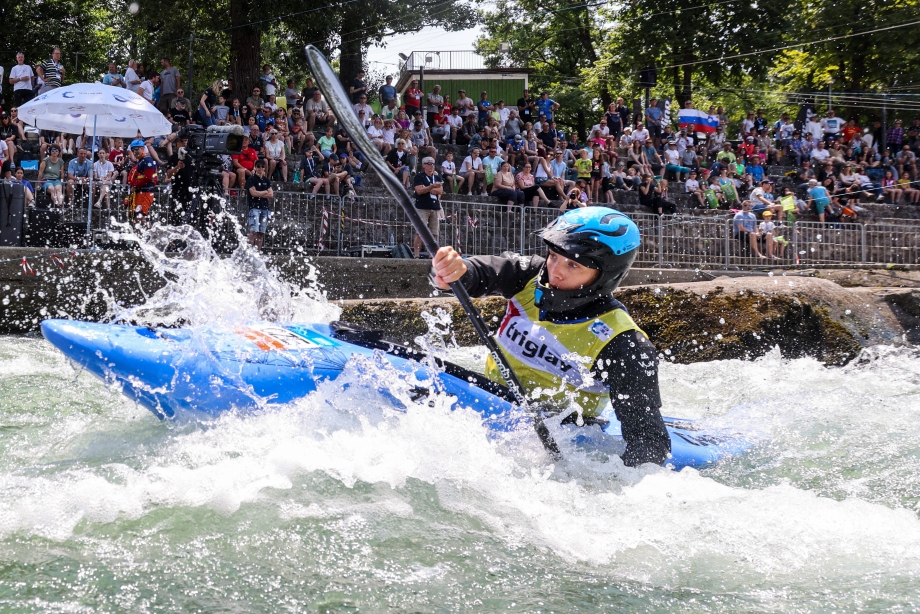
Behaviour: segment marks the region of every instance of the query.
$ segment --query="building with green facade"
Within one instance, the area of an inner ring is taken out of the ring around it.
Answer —
[[[416,51],[407,56],[402,63],[396,88],[400,95],[400,100],[413,79],[420,81],[420,88],[423,92],[430,93],[435,85],[440,85],[442,95],[449,96],[452,102],[458,98],[458,91],[462,89],[475,101],[479,100],[481,92],[487,92],[489,101],[495,103],[503,99],[507,105],[513,106],[522,95],[523,90],[528,87],[530,68],[487,68],[482,57],[472,51]]]

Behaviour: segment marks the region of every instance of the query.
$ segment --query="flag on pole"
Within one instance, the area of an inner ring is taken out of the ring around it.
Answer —
[[[679,110],[678,119],[680,129],[686,128],[689,131],[704,133],[714,133],[719,125],[719,121],[717,116],[709,115],[696,109],[690,109],[684,108]]]

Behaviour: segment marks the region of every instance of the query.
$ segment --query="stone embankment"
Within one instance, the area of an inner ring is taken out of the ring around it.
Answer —
[[[756,277],[740,272],[715,273],[674,270],[634,269],[617,295],[663,354],[680,363],[733,358],[755,358],[778,346],[786,357],[813,356],[830,365],[845,364],[857,356],[863,348],[881,344],[914,345],[920,342],[920,270],[837,270],[774,272]],[[55,259],[42,250],[0,248],[0,334],[35,333],[42,319],[56,317],[104,321],[115,312],[114,306],[136,306],[166,283],[137,252],[85,251]],[[317,261],[327,298],[342,304],[344,320],[383,330],[393,339],[408,343],[429,331],[422,312],[443,309],[452,316],[451,334],[461,346],[478,342],[459,304],[451,298],[433,295],[426,279],[426,261],[343,258],[322,258]],[[269,267],[277,270],[280,278],[302,288],[309,284],[309,269],[301,258],[267,257]],[[505,307],[500,297],[476,300],[490,326],[497,327]]]

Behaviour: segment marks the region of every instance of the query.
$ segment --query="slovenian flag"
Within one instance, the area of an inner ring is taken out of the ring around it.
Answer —
[[[684,108],[679,110],[679,127],[688,129],[695,132],[706,133],[714,133],[719,125],[718,117],[706,114],[696,109],[690,109]]]

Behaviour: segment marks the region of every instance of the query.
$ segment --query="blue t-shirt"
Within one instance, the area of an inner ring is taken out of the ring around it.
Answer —
[[[513,151],[518,152],[523,150],[524,142],[523,140],[517,140],[513,138],[508,139],[506,145],[508,149]]]
[[[751,175],[754,180],[755,184],[759,184],[762,180],[764,176],[764,167],[761,165],[748,165],[745,169],[746,173]]]
[[[116,74],[107,73],[103,79],[103,84],[107,85],[111,85],[115,79],[120,79],[120,84],[115,87],[125,87],[125,81],[124,77],[120,74],[116,73]]]
[[[739,228],[744,228],[749,232],[755,232],[757,223],[755,213],[742,211],[736,214],[733,221],[733,234],[738,237],[739,233]]]
[[[492,107],[492,103],[487,100],[481,100],[477,103],[478,115],[478,120],[481,122],[485,122],[489,115],[491,111]]]
[[[819,185],[808,189],[807,192],[810,197],[819,202],[823,204],[829,204],[830,200],[829,195],[825,187]]]
[[[88,158],[84,160],[83,164],[80,164],[78,158],[74,158],[69,161],[67,173],[72,175],[75,177],[89,177],[92,170],[92,164]]]
[[[542,97],[536,101],[535,105],[538,109],[540,114],[545,115],[548,121],[552,121],[552,115],[553,107],[556,102],[548,98],[544,100]]]
[[[646,115],[653,120],[658,121],[661,119],[662,113],[661,109],[657,107],[649,107],[646,111]]]
[[[396,90],[394,86],[390,85],[384,85],[380,87],[379,94],[382,101],[386,101],[392,99],[396,97]]]

